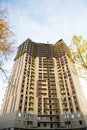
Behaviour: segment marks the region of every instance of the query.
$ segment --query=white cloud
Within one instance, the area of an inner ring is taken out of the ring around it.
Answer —
[[[50,0],[41,0],[43,1],[37,0],[37,2],[33,1],[35,0],[30,1],[22,2],[18,3],[20,2],[16,1],[17,5],[16,4],[15,8],[11,2],[8,5],[8,6],[10,10],[10,18],[12,26],[13,27],[14,27],[15,32],[17,35],[17,39],[19,44],[23,41],[29,37],[33,40],[36,41],[44,42],[49,41],[52,43],[56,42],[57,41],[61,38],[63,39],[69,44],[70,41],[73,34],[82,35],[85,37],[86,37],[87,24],[86,16],[87,18],[87,10],[86,6],[85,1],[79,0],[75,1],[67,0],[54,0],[56,1]]]

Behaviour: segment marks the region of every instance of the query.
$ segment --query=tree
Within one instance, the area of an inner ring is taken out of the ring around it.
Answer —
[[[10,30],[9,23],[7,17],[7,9],[2,9],[4,10],[0,9],[0,71],[7,77],[6,73],[2,66],[3,62],[4,62],[3,59],[6,60],[7,60],[7,55],[9,55],[12,51],[12,46],[14,43],[14,41],[12,37],[14,36],[13,32]]]
[[[82,38],[82,36],[78,36],[74,35],[72,39],[72,42],[69,47],[69,51],[68,55],[69,53],[69,57],[71,61],[71,62],[75,63],[76,67],[76,69],[77,73],[75,74],[78,74],[80,77],[87,78],[87,41]]]

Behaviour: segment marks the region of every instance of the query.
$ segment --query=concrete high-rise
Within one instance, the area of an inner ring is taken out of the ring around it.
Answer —
[[[0,122],[0,128],[3,130],[15,130],[30,129],[28,130],[35,129],[47,129],[68,129],[78,129],[78,128],[86,130],[87,120],[87,112],[85,100],[79,81],[78,77],[74,74],[75,68],[73,63],[69,60],[68,53],[68,48],[62,39],[57,42],[54,44],[50,44],[36,43],[32,41],[28,38],[25,42],[18,47],[18,51],[16,56],[14,60],[14,65],[11,76],[10,76],[2,107],[1,111]]]

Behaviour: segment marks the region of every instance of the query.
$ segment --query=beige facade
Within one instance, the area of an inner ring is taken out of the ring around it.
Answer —
[[[60,40],[53,45],[51,44],[45,44],[33,42],[29,39],[19,46],[17,54],[15,58],[13,70],[10,78],[8,84],[1,112],[1,128],[5,128],[6,127],[2,126],[3,122],[6,122],[7,118],[14,117],[11,114],[15,115],[15,124],[14,122],[11,126],[7,124],[6,128],[10,128],[17,129],[17,128],[32,129],[77,129],[79,128],[86,129],[86,125],[87,119],[86,121],[87,112],[85,103],[85,99],[82,91],[81,88],[78,77],[74,75],[74,68],[75,70],[73,63],[71,63],[68,57],[68,49],[66,45],[63,40]]]

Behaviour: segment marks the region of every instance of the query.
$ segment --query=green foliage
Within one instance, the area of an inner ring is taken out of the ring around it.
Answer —
[[[7,9],[0,9],[0,70],[5,76],[6,77],[7,77],[4,68],[3,70],[3,66],[2,66],[5,60],[7,60],[7,55],[8,55],[12,52],[13,48],[12,50],[12,45],[15,43],[13,39],[14,34],[13,33],[10,29],[9,24],[7,17]]]
[[[82,38],[82,36],[78,36],[74,35],[72,39],[72,41],[69,47],[68,55],[71,61],[72,62],[76,64],[78,64],[78,67],[81,69],[78,71],[82,71],[82,69],[86,71],[87,71],[87,41]],[[86,74],[85,76],[87,76]]]

